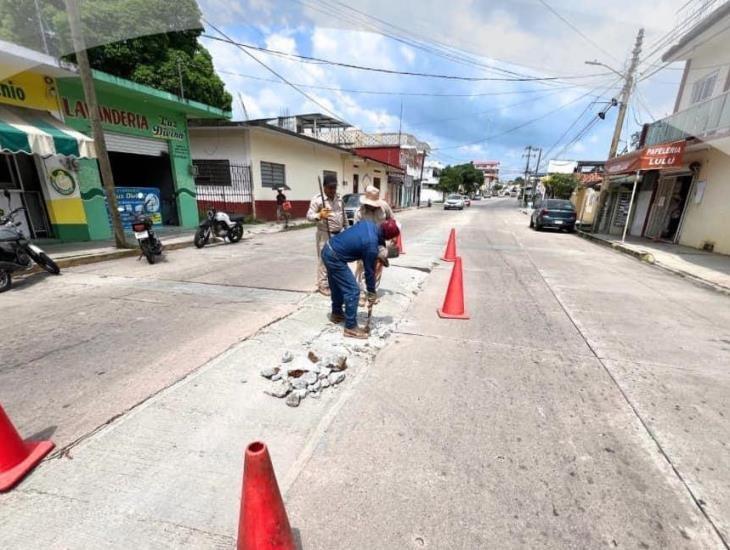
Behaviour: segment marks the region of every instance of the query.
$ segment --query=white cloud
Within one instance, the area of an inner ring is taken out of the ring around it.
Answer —
[[[400,53],[410,66],[412,65],[416,58],[415,51],[411,48],[404,45],[401,45],[399,49]]]

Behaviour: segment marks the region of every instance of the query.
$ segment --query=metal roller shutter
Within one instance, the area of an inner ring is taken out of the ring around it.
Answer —
[[[135,154],[151,156],[159,156],[169,153],[168,142],[163,140],[125,135],[105,132],[106,145],[109,151]]]

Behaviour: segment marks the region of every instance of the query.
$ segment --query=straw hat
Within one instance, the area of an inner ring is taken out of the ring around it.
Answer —
[[[360,203],[362,204],[371,206],[377,208],[384,208],[385,202],[379,198],[380,190],[374,186],[368,186],[365,190],[365,195],[361,198]]]

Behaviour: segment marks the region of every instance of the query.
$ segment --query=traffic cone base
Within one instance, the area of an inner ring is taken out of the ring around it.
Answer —
[[[449,237],[444,255],[441,259],[447,262],[454,262],[456,259],[456,240],[455,229],[452,228]]]
[[[6,471],[0,473],[0,492],[4,492],[9,490],[13,487],[39,463],[55,446],[53,442],[49,441],[26,441],[24,445],[28,455],[20,462]]]
[[[437,308],[437,313],[440,318],[451,319],[462,319],[466,320],[470,319],[470,316],[465,312],[462,314],[451,314],[445,313],[440,307],[438,310]]]

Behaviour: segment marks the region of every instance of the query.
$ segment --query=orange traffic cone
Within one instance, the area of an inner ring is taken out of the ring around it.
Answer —
[[[452,228],[449,237],[447,245],[446,250],[442,259],[444,261],[451,262],[456,260],[456,240],[455,229]]]
[[[470,319],[465,312],[462,267],[462,262],[461,257],[456,257],[450,278],[448,287],[442,308],[437,310],[439,317],[450,319]]]
[[[0,407],[0,492],[8,491],[14,486],[28,473],[53,449],[54,445],[51,441],[23,441],[1,406]]]
[[[399,255],[405,255],[405,251],[403,246],[402,237],[402,233],[399,233],[396,239],[396,245],[399,252]]]
[[[295,550],[294,538],[279,489],[267,447],[263,442],[256,441],[248,445],[245,452],[242,495],[237,545],[237,550]]]

